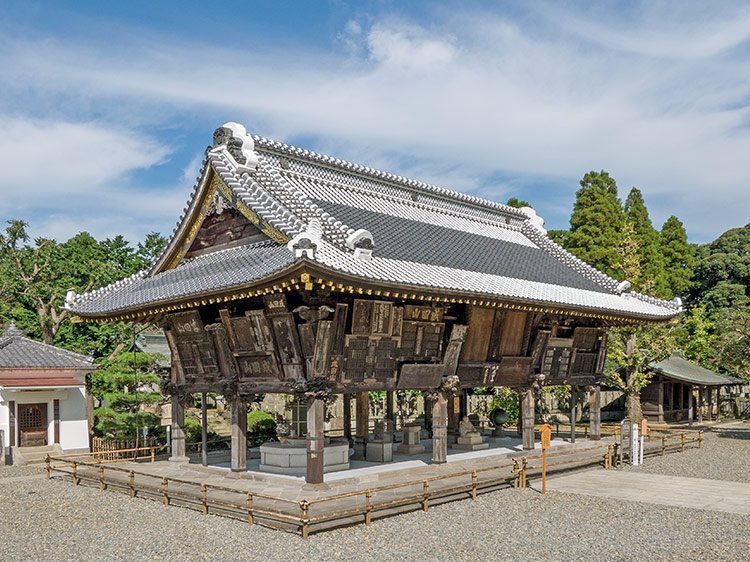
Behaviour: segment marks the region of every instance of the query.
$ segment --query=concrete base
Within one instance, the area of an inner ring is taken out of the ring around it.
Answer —
[[[366,460],[374,462],[393,462],[393,443],[389,442],[385,443],[377,442],[368,442],[366,448]]]
[[[465,444],[457,443],[450,446],[454,449],[470,451],[475,451],[487,449],[489,448],[489,443],[483,443]]]
[[[179,468],[181,465],[190,463],[190,458],[187,456],[173,456],[168,458],[170,465],[170,467],[175,468]]]
[[[425,452],[425,446],[421,444],[415,444],[415,445],[403,443],[397,447],[396,452],[399,454],[412,455],[421,454]]]
[[[355,442],[352,446],[353,451],[353,455],[351,457],[352,460],[366,460],[366,443],[359,443]]]
[[[259,468],[261,472],[299,476],[305,476],[307,463],[307,452],[306,447],[294,446],[276,442],[270,442],[260,446],[261,460]],[[348,450],[349,452],[348,442],[339,442],[324,446],[324,473],[349,469]]]

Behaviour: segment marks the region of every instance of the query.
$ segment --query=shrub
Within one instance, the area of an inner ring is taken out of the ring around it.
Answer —
[[[492,420],[491,415],[493,411],[498,408],[505,410],[508,414],[508,420],[505,424],[514,425],[518,424],[519,418],[519,404],[517,394],[512,390],[505,388],[500,388],[487,410],[488,419]]]
[[[247,428],[248,432],[264,434],[271,434],[275,432],[276,422],[270,414],[262,411],[254,411],[247,414]]]

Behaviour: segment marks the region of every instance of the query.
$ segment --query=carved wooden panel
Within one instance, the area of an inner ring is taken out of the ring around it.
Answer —
[[[333,319],[330,354],[335,355],[343,355],[346,338],[345,332],[348,308],[348,304],[337,304],[336,307]]]
[[[302,354],[305,359],[310,359],[313,357],[315,350],[315,335],[312,323],[308,323],[297,325],[297,327],[299,334]]]
[[[429,389],[436,388],[440,384],[445,368],[443,364],[406,364],[401,367],[400,377],[399,375],[397,388],[402,389]]]
[[[403,317],[404,320],[412,320],[430,322],[442,322],[443,320],[445,309],[442,307],[434,307],[410,305],[406,305],[404,308]]]
[[[313,352],[312,371],[312,375],[316,377],[321,377],[325,376],[328,365],[328,359],[331,342],[332,326],[333,322],[324,320],[319,322],[316,339]]]
[[[360,382],[367,379],[382,381],[394,379],[396,375],[397,363],[395,359],[399,341],[392,338],[374,338],[354,335],[347,337],[347,343],[345,351],[345,369],[344,382]]]
[[[595,369],[595,373],[599,374],[603,373],[605,365],[607,350],[607,333],[602,331],[600,342],[600,346],[597,355],[597,361]]]
[[[495,315],[495,310],[486,308],[472,307],[470,311],[469,325],[467,338],[462,347],[461,358],[462,361],[484,361],[487,359],[488,351]]]
[[[372,307],[372,320],[371,324],[372,328],[372,335],[390,336],[392,332],[393,306],[391,302],[377,301],[373,301]]]
[[[274,333],[277,352],[285,374],[286,378],[297,378],[304,377],[304,372],[302,368],[302,355],[297,335],[296,327],[291,313],[283,313],[279,314],[269,315],[269,320]]]
[[[571,371],[571,375],[592,375],[596,372],[597,353],[583,352],[575,350],[573,356],[574,356]]]
[[[551,336],[551,332],[548,330],[538,330],[532,347],[531,355],[533,360],[532,364],[535,369],[541,368],[545,353],[548,341]]]
[[[219,371],[215,348],[211,337],[205,330],[198,311],[190,311],[181,313],[176,313],[170,316],[171,331],[177,350],[186,384],[187,383],[207,382],[218,375]]]
[[[248,353],[240,352],[235,354],[237,365],[238,365],[240,382],[259,378],[281,378],[281,371],[278,365],[275,355],[271,353]]]
[[[267,318],[262,310],[254,310],[245,312],[249,322],[249,328],[252,335],[256,342],[256,349],[259,351],[263,350],[269,352],[274,352],[274,344],[272,331]]]
[[[594,352],[598,350],[600,336],[602,331],[596,328],[587,328],[579,327],[574,329],[573,338],[573,347],[579,350],[589,352]]]
[[[401,336],[402,330],[402,324],[404,311],[403,307],[394,307],[393,309],[392,336],[397,338]]]
[[[369,335],[371,332],[371,326],[373,305],[372,301],[362,300],[355,300],[353,307],[352,327],[351,332],[356,335]]]
[[[493,323],[488,331],[490,336],[489,347],[486,360],[490,361],[499,361],[502,356],[502,340],[505,321],[505,311],[496,309]]]
[[[422,322],[408,321],[404,320],[402,324],[401,351],[401,357],[423,360],[439,360],[442,353],[442,343],[445,324],[438,322]]]
[[[187,312],[175,313],[170,315],[170,324],[174,335],[183,341],[187,341],[191,339],[201,339],[204,335],[204,326],[198,311],[191,311]]]
[[[546,375],[550,381],[561,381],[568,375],[572,353],[572,338],[554,338],[550,337],[547,343],[541,369],[541,372]]]
[[[274,314],[286,313],[288,310],[286,298],[285,294],[270,294],[263,297],[265,309],[269,315]]]

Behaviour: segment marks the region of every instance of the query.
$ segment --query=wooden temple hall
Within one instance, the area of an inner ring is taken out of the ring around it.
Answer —
[[[462,392],[473,387],[511,387],[521,396],[523,447],[534,447],[534,390],[541,385],[575,384],[589,388],[591,411],[591,439],[599,439],[600,390],[608,326],[667,321],[682,311],[680,301],[666,302],[630,291],[629,283],[616,281],[569,254],[546,236],[542,221],[531,208],[518,209],[247,134],[243,126],[229,122],[215,131],[192,195],[163,254],[147,270],[93,292],[68,295],[65,306],[83,321],[126,321],[155,324],[164,329],[172,354],[171,378],[163,382],[162,391],[172,398],[173,462],[186,462],[183,426],[185,405],[193,393],[214,392],[225,396],[233,411],[231,469],[246,470],[246,405],[257,393],[289,393],[306,405],[306,433],[262,453],[261,470],[299,458],[308,483],[322,483],[324,472],[348,467],[349,445],[324,436],[325,404],[343,396],[346,436],[355,425],[354,448],[360,455],[368,440],[367,391],[421,390],[431,404],[433,463],[446,462],[449,435],[470,449],[482,441],[459,417]],[[390,428],[384,427],[376,438],[387,443]],[[351,418],[351,397],[356,404],[354,425]]]

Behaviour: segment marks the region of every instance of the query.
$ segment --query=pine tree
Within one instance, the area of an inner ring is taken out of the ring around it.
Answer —
[[[659,234],[653,227],[641,193],[637,188],[633,187],[627,197],[624,207],[624,216],[626,221],[632,225],[634,240],[638,247],[638,255],[641,265],[641,270],[637,278],[629,278],[635,290],[649,294],[653,294],[657,296],[668,296],[668,291],[664,274],[664,265],[662,256],[660,252]]]
[[[621,237],[622,217],[622,205],[617,196],[617,186],[615,180],[605,171],[596,172],[592,171],[584,175],[580,183],[581,187],[576,194],[576,200],[570,221],[571,227],[565,241],[566,249],[581,259],[605,273],[621,280],[623,276],[616,266],[619,259],[617,249]]]
[[[662,297],[669,298],[677,296],[684,297],[690,288],[693,275],[693,266],[695,262],[695,252],[693,246],[688,243],[685,229],[681,221],[676,216],[670,216],[664,224],[660,233],[659,240],[660,251],[662,256],[664,270],[663,277],[666,289]]]

